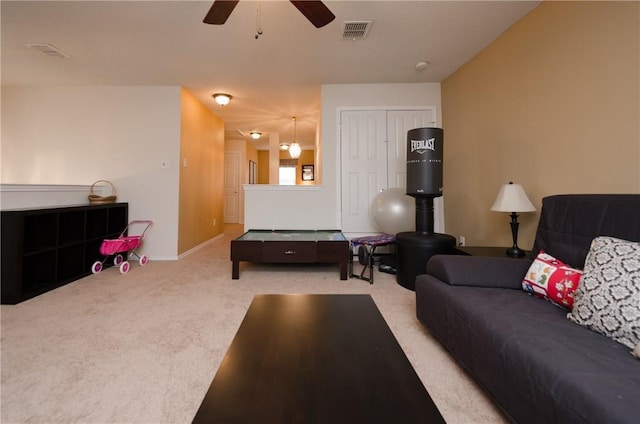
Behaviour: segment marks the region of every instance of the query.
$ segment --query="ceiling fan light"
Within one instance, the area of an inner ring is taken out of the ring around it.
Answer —
[[[216,103],[221,106],[224,106],[228,104],[232,98],[232,96],[228,94],[222,93],[216,93],[211,97],[213,97]]]

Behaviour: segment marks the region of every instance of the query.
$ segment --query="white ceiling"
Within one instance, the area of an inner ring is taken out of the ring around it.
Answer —
[[[2,1],[1,5],[1,76],[3,85],[158,85],[183,86],[223,119],[228,137],[256,130],[266,134],[278,132],[282,141],[290,141],[293,136],[292,116],[297,116],[298,138],[303,147],[313,145],[320,107],[320,88],[322,84],[359,83],[441,82],[535,7],[538,1],[324,1],[337,18],[328,25],[318,30],[288,1],[241,1],[223,26],[201,23],[213,1],[43,1]],[[368,38],[364,40],[342,40],[343,21],[373,20]],[[27,47],[25,43],[49,43],[71,56],[66,59],[47,56]],[[231,104],[223,108],[214,104],[210,94],[223,91],[234,96]],[[255,39],[259,3],[263,35]],[[427,70],[419,71],[414,66],[421,61],[429,61]],[[267,148],[264,138],[256,147]]]

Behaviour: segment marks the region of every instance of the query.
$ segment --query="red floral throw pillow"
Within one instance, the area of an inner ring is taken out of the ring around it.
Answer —
[[[552,256],[541,251],[531,265],[524,278],[522,284],[523,290],[538,297],[546,299],[560,306],[570,309],[572,309],[574,300],[574,294],[578,287],[580,279],[583,271],[573,268]]]

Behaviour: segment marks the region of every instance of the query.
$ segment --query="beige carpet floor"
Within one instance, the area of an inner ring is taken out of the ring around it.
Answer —
[[[128,274],[122,275],[113,267],[17,305],[2,305],[1,310],[1,423],[186,423],[191,422],[254,295],[260,293],[363,293],[371,295],[430,394],[448,423],[503,423],[505,419],[493,404],[415,318],[415,293],[396,284],[394,276],[376,272],[374,285],[355,279],[340,281],[337,265],[266,265],[241,263],[240,280],[232,280],[228,243],[242,232],[240,226],[225,226],[225,235],[178,261],[151,262],[143,268],[134,263]]]

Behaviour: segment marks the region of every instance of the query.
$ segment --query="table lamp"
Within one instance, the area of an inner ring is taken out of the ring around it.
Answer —
[[[513,246],[506,251],[508,256],[517,258],[525,256],[525,252],[517,246],[517,238],[519,225],[517,212],[531,212],[536,210],[530,201],[521,185],[510,182],[501,187],[496,199],[491,208],[492,211],[503,212],[511,212],[511,221],[510,223],[513,241]]]

